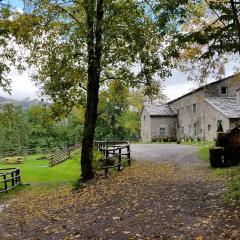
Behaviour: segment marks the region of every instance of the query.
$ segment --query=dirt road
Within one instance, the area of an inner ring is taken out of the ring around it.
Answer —
[[[12,200],[2,214],[0,225],[0,239],[99,239],[119,240],[132,239],[188,239],[201,240],[205,239],[214,240],[221,240],[240,239],[239,209],[232,210],[219,204],[220,195],[224,189],[221,183],[214,178],[207,164],[197,158],[196,154],[197,149],[189,146],[166,144],[137,144],[132,146],[132,157],[136,160],[132,167],[126,168],[119,173],[111,174],[108,178],[100,177],[89,184],[79,192],[73,192],[69,189],[60,188],[55,192],[40,195],[30,192],[19,195],[16,199]]]

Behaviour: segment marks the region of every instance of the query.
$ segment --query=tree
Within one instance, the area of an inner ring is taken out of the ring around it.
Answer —
[[[9,91],[9,87],[10,81],[6,76],[6,75],[10,70],[9,66],[6,62],[14,56],[6,49],[8,44],[7,43],[9,39],[9,33],[7,29],[7,26],[6,19],[8,19],[10,15],[10,6],[2,3],[2,1],[0,1],[0,46],[1,50],[0,57],[0,85],[5,91]]]
[[[29,147],[32,148],[40,147],[41,148],[47,148],[56,147],[57,145],[54,137],[54,128],[56,124],[52,115],[51,109],[48,107],[40,105],[34,105],[30,107],[26,113],[30,127],[30,132]]]
[[[181,69],[187,71],[191,71],[190,79],[196,79],[199,81],[203,81],[212,73],[217,77],[221,77],[224,73],[224,66],[229,60],[233,59],[239,63],[240,43],[240,25],[239,21],[240,7],[239,1],[233,0],[200,0],[196,1],[188,0],[181,0],[183,1],[168,2],[162,0],[160,4],[156,5],[156,10],[159,21],[159,25],[163,24],[171,26],[168,29],[168,35],[172,40],[166,53],[168,56],[172,55],[176,60]],[[167,11],[161,11],[164,7]]]
[[[15,106],[11,104],[4,104],[6,105],[0,106],[0,151],[18,151],[19,155],[22,151],[24,147],[25,149],[28,145],[29,139],[29,125],[26,116],[22,110],[23,109],[19,106]]]
[[[162,37],[147,1],[122,0],[118,1],[102,0],[56,1],[30,0],[26,2],[26,13],[22,14],[17,13],[12,22],[12,33],[16,40],[30,50],[29,63],[35,66],[34,80],[41,84],[43,93],[48,96],[55,102],[62,102],[70,108],[77,103],[84,105],[86,109],[82,143],[81,166],[83,181],[93,178],[92,164],[94,135],[98,113],[99,91],[108,86],[109,82],[117,79],[129,86],[134,87],[151,86],[155,78],[169,76],[168,66],[169,62],[159,56],[162,45]]]
[[[11,85],[11,79],[7,76],[14,67],[18,70],[23,70],[24,66],[21,64],[22,60],[22,54],[20,50],[16,44],[15,44],[13,39],[12,36],[11,25],[12,27],[11,17],[13,13],[15,10],[8,4],[4,3],[4,1],[0,0],[0,87],[5,91],[9,93],[10,93],[11,88],[10,83]]]

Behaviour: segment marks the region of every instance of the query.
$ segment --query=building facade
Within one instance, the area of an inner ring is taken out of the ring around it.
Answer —
[[[214,140],[217,135],[217,129],[221,126],[225,131],[235,126],[240,124],[240,74],[238,74],[233,76],[213,82],[205,86],[199,88],[163,105],[148,106],[144,106],[141,115],[141,135],[142,141],[152,141],[160,139],[172,139],[176,138],[185,139],[196,139],[210,141]]]

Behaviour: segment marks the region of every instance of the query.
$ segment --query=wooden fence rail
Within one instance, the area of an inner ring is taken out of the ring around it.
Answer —
[[[95,145],[96,147],[103,155],[104,156],[102,169],[104,169],[106,174],[107,174],[110,168],[114,168],[118,170],[119,171],[123,168],[123,164],[127,162],[130,167],[131,163],[130,153],[131,153],[130,147],[130,143],[126,141],[95,141]],[[111,164],[109,162],[113,159],[117,159],[117,163]]]
[[[57,164],[62,163],[64,161],[65,161],[71,157],[71,152],[75,150],[81,146],[79,143],[78,145],[76,145],[66,148],[59,150],[55,153],[49,156],[49,166],[53,166]]]
[[[3,168],[5,169],[0,169],[0,193],[6,192],[12,189],[21,184],[21,178],[20,169],[16,168]]]

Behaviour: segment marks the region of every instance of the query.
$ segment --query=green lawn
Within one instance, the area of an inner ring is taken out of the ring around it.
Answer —
[[[41,156],[37,155],[32,155],[28,156],[21,164],[6,164],[0,163],[0,168],[4,168],[13,167],[20,168],[23,183],[28,184],[32,187],[36,189],[41,189],[41,187],[45,188],[54,188],[59,185],[65,184],[66,185],[72,185],[76,182],[80,175],[80,160],[79,162],[80,157],[79,150],[72,155],[71,159],[66,160],[66,161],[52,167],[48,167],[48,160],[36,160]],[[23,186],[19,189],[26,188],[26,187]]]

